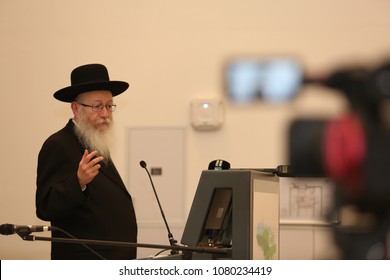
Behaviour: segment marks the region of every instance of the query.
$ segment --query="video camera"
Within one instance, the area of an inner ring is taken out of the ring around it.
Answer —
[[[291,100],[298,92],[300,88],[308,84],[315,84],[338,91],[346,98],[349,107],[343,116],[334,119],[302,118],[293,120],[289,127],[288,152],[289,163],[297,177],[328,177],[335,183],[335,211],[339,211],[344,205],[353,205],[359,212],[372,214],[375,220],[374,225],[368,231],[353,233],[336,229],[336,238],[344,251],[344,258],[368,258],[368,252],[375,242],[385,243],[390,214],[390,124],[387,116],[390,112],[390,60],[373,67],[363,67],[359,66],[340,68],[325,77],[317,78],[304,77],[302,67],[292,58],[260,61],[236,60],[229,64],[226,71],[227,91],[231,100],[242,103],[260,99],[270,102]]]
[[[328,176],[339,188],[339,201],[343,203],[353,203],[360,208],[377,212],[388,208],[390,204],[390,173],[388,169],[390,165],[390,130],[386,118],[386,110],[390,110],[387,106],[390,95],[390,63],[386,63],[372,70],[360,68],[350,68],[338,70],[322,80],[308,81],[318,83],[324,86],[338,90],[344,95],[350,106],[348,111],[342,116],[336,119],[327,120],[311,119],[297,119],[292,122],[289,133],[289,160],[297,176]]]

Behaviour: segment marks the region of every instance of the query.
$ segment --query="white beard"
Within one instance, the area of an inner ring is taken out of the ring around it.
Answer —
[[[100,130],[94,127],[85,117],[82,112],[75,126],[75,133],[79,140],[86,148],[90,152],[94,151],[98,151],[98,156],[104,156],[104,162],[107,163],[110,158],[110,147],[112,146],[114,138],[113,123],[112,119],[99,119],[99,123],[106,123],[106,129]]]

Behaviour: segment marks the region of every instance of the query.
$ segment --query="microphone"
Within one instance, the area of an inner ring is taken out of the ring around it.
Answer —
[[[5,224],[1,224],[0,227],[0,234],[3,235],[8,235],[17,234],[20,236],[25,236],[30,234],[34,232],[39,232],[50,231],[54,230],[54,228],[50,226],[29,225],[21,225]]]
[[[171,232],[163,210],[158,196],[152,179],[149,171],[148,171],[146,162],[142,160],[141,162],[140,160],[140,166],[145,169],[147,173],[151,183],[152,188],[154,193],[163,219],[168,232],[168,236],[169,242],[171,246],[175,246],[177,242],[174,238],[172,233]],[[176,254],[179,253],[175,250],[171,250],[171,254]]]
[[[290,165],[280,165],[275,168],[266,168],[254,169],[252,170],[268,173],[275,175],[279,177],[295,177],[295,175],[294,171]]]
[[[73,239],[77,238],[65,231],[60,228],[52,226],[29,225],[21,225],[5,224],[1,224],[0,227],[0,234],[3,235],[8,235],[17,234],[24,240],[35,241],[37,237],[30,235],[30,234],[34,232],[55,231],[60,231],[67,235]],[[83,243],[79,243],[82,245],[93,253],[101,259],[105,260],[106,259],[87,245]],[[45,240],[46,239],[41,239],[41,240]]]

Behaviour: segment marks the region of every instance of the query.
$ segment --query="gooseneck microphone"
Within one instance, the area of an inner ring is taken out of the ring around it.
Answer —
[[[30,234],[35,232],[54,231],[59,231],[67,235],[73,239],[77,238],[65,231],[60,228],[53,226],[30,225],[23,225],[5,224],[1,224],[0,227],[0,234],[3,235],[8,235],[17,234],[24,240],[35,241],[35,237],[30,235]],[[105,260],[106,259],[86,244],[82,243],[79,243],[83,246],[89,250],[99,258],[103,260]]]
[[[281,177],[295,177],[295,174],[291,166],[289,165],[280,165],[275,168],[267,168],[253,169],[253,170],[272,174]]]
[[[54,228],[50,226],[27,225],[21,225],[5,224],[1,224],[0,227],[0,234],[3,235],[8,235],[17,234],[21,236],[29,235],[30,234],[34,232],[39,232],[50,231],[54,230]]]
[[[149,171],[148,171],[146,162],[142,160],[141,162],[140,160],[140,166],[145,169],[147,173],[151,183],[152,188],[154,193],[163,219],[168,232],[168,236],[169,242],[171,246],[175,246],[177,242],[174,238],[172,233],[171,232],[167,221],[162,207],[158,196],[152,179]],[[171,250],[171,254],[176,254],[179,253],[175,250]]]

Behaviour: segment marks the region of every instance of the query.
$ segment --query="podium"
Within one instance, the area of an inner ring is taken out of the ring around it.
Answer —
[[[182,244],[193,247],[224,248],[231,248],[231,254],[222,258],[227,259],[245,260],[256,259],[279,259],[279,178],[275,175],[251,170],[239,169],[240,170],[232,169],[228,170],[208,170],[202,172],[181,240]],[[221,255],[205,254],[195,254],[192,259],[221,259]]]

